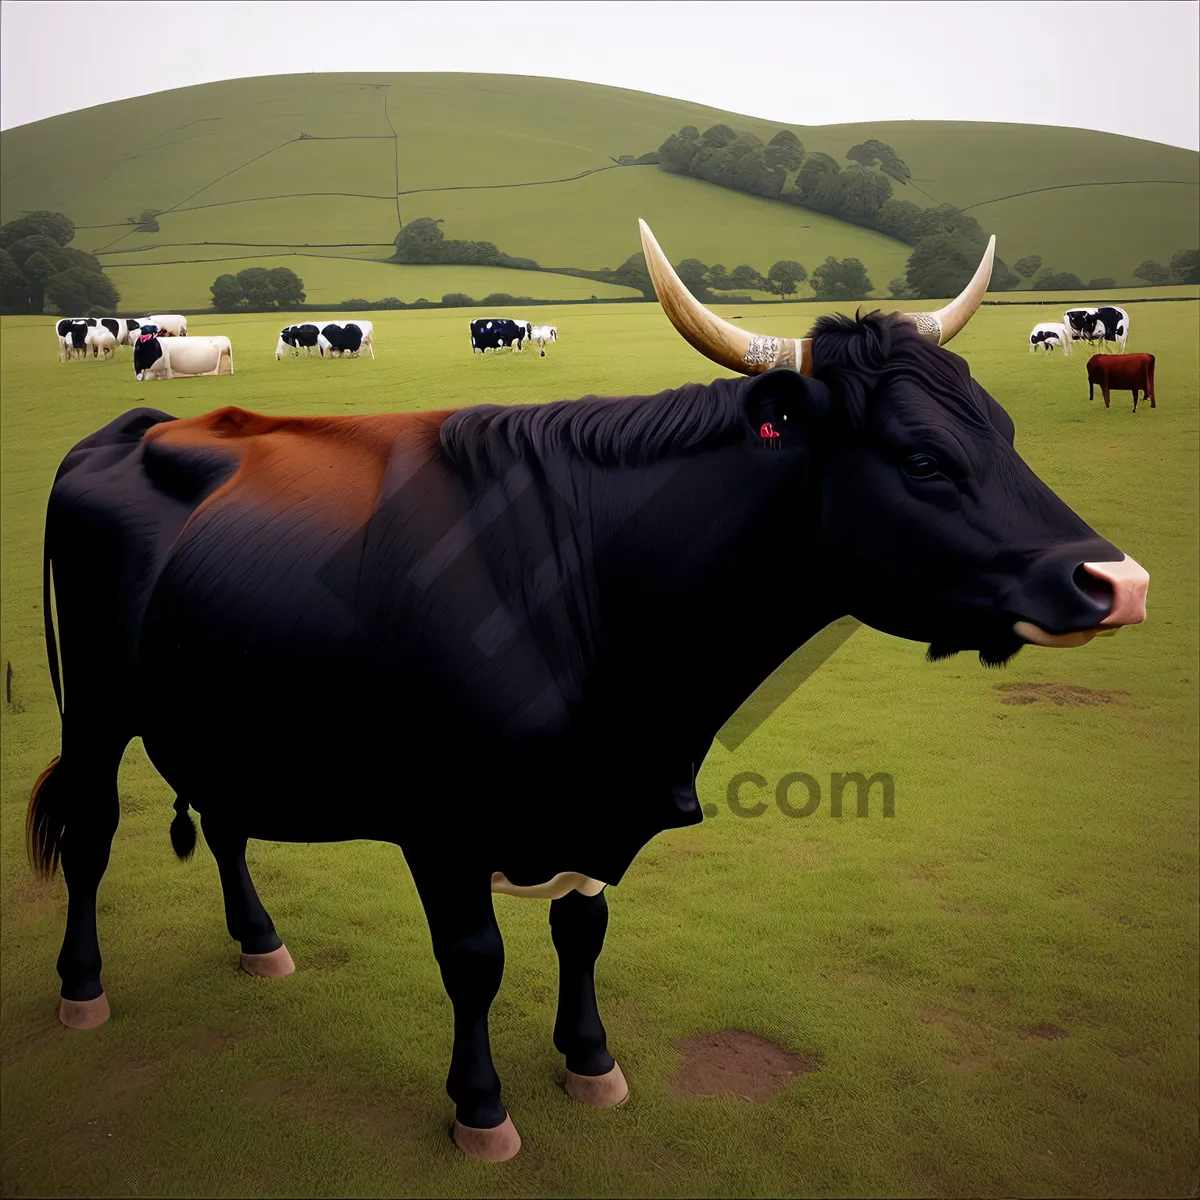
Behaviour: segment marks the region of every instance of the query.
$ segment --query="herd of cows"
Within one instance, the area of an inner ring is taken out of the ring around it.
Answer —
[[[60,362],[87,358],[112,359],[119,345],[128,345],[134,350],[134,368],[136,380],[233,374],[232,347],[229,337],[221,335],[188,338],[186,316],[161,314],[138,318],[61,318],[56,324]],[[321,357],[359,356],[365,350],[373,360],[373,323],[366,319],[290,325],[280,332],[275,353],[277,361],[290,354],[293,358],[316,349]],[[547,343],[558,341],[557,327],[504,318],[482,318],[470,321],[472,352],[506,349],[521,352],[527,342],[537,346],[543,358]]]
[[[1093,355],[1088,361],[1089,400],[1093,399],[1095,386],[1100,385],[1106,409],[1110,404],[1110,392],[1113,388],[1131,390],[1133,397],[1133,410],[1136,414],[1140,391],[1152,408],[1156,407],[1154,388],[1154,355],[1145,353],[1124,354],[1130,330],[1129,314],[1117,305],[1067,309],[1062,323],[1039,323],[1032,328],[1029,340],[1031,353],[1043,348],[1049,354],[1057,345],[1069,357],[1073,342],[1092,344],[1115,344],[1120,352],[1116,354],[1105,353]]]

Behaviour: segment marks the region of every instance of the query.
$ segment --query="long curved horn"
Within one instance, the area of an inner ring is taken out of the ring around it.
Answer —
[[[777,367],[789,367],[806,375],[812,374],[811,339],[790,339],[752,334],[717,317],[693,297],[669,263],[645,221],[639,218],[642,246],[648,270],[660,304],[676,329],[694,348],[717,363],[747,375],[755,375]],[[902,313],[921,334],[938,345],[944,345],[960,332],[977,310],[990,282],[995,257],[995,239],[992,235],[974,276],[960,295],[941,309],[930,313]]]
[[[916,327],[920,333],[938,345],[945,345],[964,327],[977,310],[988,288],[994,265],[996,240],[995,235],[991,235],[981,261],[972,278],[959,296],[941,309],[930,313],[904,314]]]
[[[651,279],[663,310],[680,334],[698,351],[723,366],[747,375],[755,375],[777,367],[789,367],[803,374],[811,374],[811,339],[791,339],[754,335],[717,317],[695,299],[681,281],[663,253],[646,222],[639,218],[642,247]]]

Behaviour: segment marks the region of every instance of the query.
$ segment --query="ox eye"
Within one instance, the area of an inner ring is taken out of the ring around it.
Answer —
[[[912,479],[929,479],[941,474],[940,464],[936,458],[927,454],[914,454],[903,460],[903,468]]]

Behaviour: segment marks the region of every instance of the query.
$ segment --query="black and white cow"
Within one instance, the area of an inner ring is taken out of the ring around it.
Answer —
[[[346,355],[358,355],[360,349],[366,342],[366,332],[363,328],[363,323],[353,322],[331,322],[322,325],[317,340],[318,350],[321,356],[340,357]]]
[[[96,322],[95,318],[62,318],[55,324],[59,343],[59,362],[65,362],[72,358],[82,357],[84,353],[89,329],[95,327]]]
[[[550,325],[536,325],[530,327],[530,340],[539,347],[540,356],[545,356],[545,346],[547,342],[557,342],[557,327]]]
[[[316,324],[306,323],[287,327],[281,331],[275,353],[277,361],[290,351],[293,356],[298,356],[302,347],[310,356],[313,348],[318,346],[320,329]]]
[[[1062,349],[1064,356],[1070,356],[1071,336],[1066,326],[1060,323],[1039,323],[1034,326],[1029,339],[1031,353],[1040,348],[1050,352],[1057,346]]]
[[[1129,333],[1130,322],[1128,313],[1122,308],[1115,306],[1101,306],[1095,310],[1096,314],[1095,331],[1098,338],[1106,342],[1116,342],[1119,353],[1124,353]]]
[[[474,352],[484,352],[489,349],[495,350],[506,348],[521,351],[524,342],[530,338],[531,326],[529,322],[504,318],[480,318],[470,321],[471,344]]]

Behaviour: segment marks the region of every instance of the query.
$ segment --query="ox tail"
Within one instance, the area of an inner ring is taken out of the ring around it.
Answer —
[[[189,812],[189,802],[180,796],[174,803],[176,815],[170,826],[170,838],[175,854],[183,861],[190,859],[196,847],[197,839],[195,824]]]

